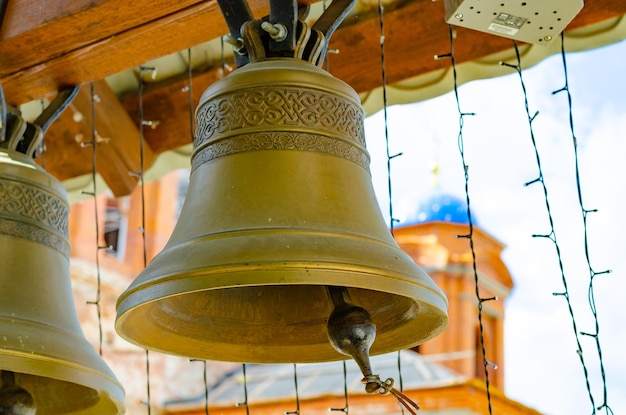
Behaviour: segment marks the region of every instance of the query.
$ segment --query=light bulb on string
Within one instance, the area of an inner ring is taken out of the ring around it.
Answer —
[[[36,408],[33,398],[28,391],[15,382],[15,373],[10,371],[6,371],[2,370],[2,386],[0,389],[0,415],[36,415]]]

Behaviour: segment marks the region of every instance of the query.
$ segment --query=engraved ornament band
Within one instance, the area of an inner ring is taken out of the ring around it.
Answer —
[[[236,90],[205,101],[197,111],[197,123],[192,161],[192,171],[204,163],[224,156],[243,152],[263,150],[288,150],[309,151],[332,155],[354,162],[369,171],[369,156],[366,151],[363,125],[364,113],[359,104],[338,95],[310,88],[272,86]]]

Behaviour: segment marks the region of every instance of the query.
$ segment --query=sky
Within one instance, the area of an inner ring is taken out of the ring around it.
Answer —
[[[515,282],[515,288],[505,303],[505,391],[507,396],[548,415],[592,414],[592,408],[579,355],[566,298],[552,294],[565,291],[555,246],[549,239],[531,237],[551,232],[542,184],[524,185],[540,176],[517,72],[511,70],[511,75],[487,80],[474,81],[458,87],[461,111],[476,113],[464,118],[463,145],[469,177],[469,193],[472,216],[478,226],[506,245],[503,256]],[[626,413],[626,354],[622,343],[626,342],[626,331],[621,302],[626,291],[626,263],[623,259],[626,233],[626,172],[624,168],[626,155],[626,41],[589,51],[567,54],[568,84],[572,99],[574,130],[577,138],[580,185],[585,209],[598,209],[587,216],[588,247],[591,266],[595,272],[611,270],[609,274],[598,274],[593,281],[603,363],[606,375],[607,403],[615,414]],[[540,112],[532,124],[572,308],[578,332],[595,333],[595,325],[588,297],[590,274],[585,257],[583,220],[576,187],[574,147],[570,128],[567,95],[551,93],[565,86],[562,58],[558,54],[529,69],[522,66],[530,113]],[[420,203],[437,191],[465,199],[465,180],[458,142],[459,120],[454,94],[449,94],[415,104],[392,106],[387,109],[390,154],[403,153],[391,161],[393,215],[401,221],[398,226],[411,221]],[[387,166],[383,111],[366,118],[366,141],[373,160],[371,166],[375,190],[383,213],[388,213]],[[595,406],[605,403],[599,356],[593,337],[579,336]],[[433,187],[432,166],[439,166],[439,189]],[[602,408],[597,414],[611,413]]]

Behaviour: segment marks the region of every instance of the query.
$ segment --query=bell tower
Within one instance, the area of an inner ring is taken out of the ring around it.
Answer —
[[[470,378],[485,379],[472,255],[468,239],[457,236],[469,234],[465,201],[446,195],[439,194],[423,204],[416,218],[411,224],[396,228],[394,234],[399,246],[413,258],[431,277],[447,296],[449,303],[449,327],[437,337],[417,347],[416,351]],[[490,382],[500,389],[504,389],[504,373],[502,369],[504,358],[504,302],[513,288],[512,278],[500,255],[505,246],[474,224],[473,234],[480,298],[490,298],[497,297],[497,301],[483,301],[482,323],[487,361],[496,365],[498,369],[488,366]]]

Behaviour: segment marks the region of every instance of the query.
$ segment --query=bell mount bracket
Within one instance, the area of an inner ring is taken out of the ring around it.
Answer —
[[[296,0],[270,0],[270,15],[255,21],[246,0],[218,0],[218,4],[226,21],[230,33],[227,37],[234,46],[236,67],[240,67],[252,61],[264,59],[270,57],[291,57],[308,61],[318,66],[324,63],[330,38],[334,32],[355,4],[357,0],[334,0],[310,28],[304,20],[308,13],[308,6],[299,6]]]

